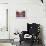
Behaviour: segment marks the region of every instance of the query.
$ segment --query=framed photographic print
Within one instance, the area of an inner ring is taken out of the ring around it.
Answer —
[[[21,11],[20,13],[20,11],[16,11],[16,17],[25,17],[25,11]]]

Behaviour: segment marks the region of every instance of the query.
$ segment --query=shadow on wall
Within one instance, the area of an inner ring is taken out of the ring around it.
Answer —
[[[44,43],[43,31],[43,27],[44,26],[40,25],[40,38],[42,41],[42,45],[45,46]]]

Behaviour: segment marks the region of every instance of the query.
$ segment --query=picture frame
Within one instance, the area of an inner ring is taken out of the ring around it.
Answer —
[[[25,11],[23,10],[24,11],[19,12],[21,11],[16,11],[16,17],[25,17]]]

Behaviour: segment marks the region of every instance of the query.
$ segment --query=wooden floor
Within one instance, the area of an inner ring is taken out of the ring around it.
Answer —
[[[18,46],[31,46],[31,42],[30,44],[28,43],[22,42],[21,45]],[[32,46],[44,46],[41,44],[35,44]]]

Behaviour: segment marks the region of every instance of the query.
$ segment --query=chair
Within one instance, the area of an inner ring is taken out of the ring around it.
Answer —
[[[31,41],[32,46],[34,42],[38,42],[39,44],[39,38],[40,28],[40,24],[33,23],[31,24],[27,23],[27,31],[22,31],[22,34],[18,35],[20,36],[20,45],[22,41],[25,41],[24,35],[27,34],[31,35],[32,36],[29,41]],[[27,37],[26,41],[28,39]]]

